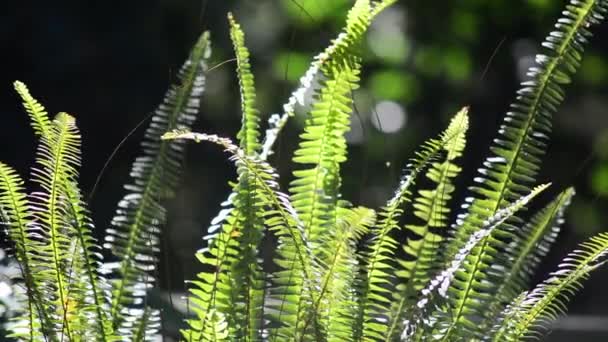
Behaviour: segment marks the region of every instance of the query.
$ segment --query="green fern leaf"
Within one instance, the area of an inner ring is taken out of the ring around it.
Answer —
[[[454,325],[446,322],[445,318],[451,315],[450,307],[446,305],[452,301],[450,290],[454,283],[458,282],[459,275],[468,271],[473,265],[467,263],[469,257],[479,246],[486,239],[510,218],[527,205],[530,201],[547,188],[550,184],[545,184],[534,188],[528,195],[520,197],[517,201],[502,209],[492,216],[484,221],[481,229],[475,232],[458,252],[446,269],[437,274],[422,291],[418,301],[411,311],[406,314],[406,319],[403,323],[404,329],[401,335],[402,340],[413,341],[425,341],[430,335],[435,339],[441,339],[450,334],[450,329],[454,329]]]
[[[451,150],[451,145],[458,146],[467,128],[466,111],[461,111],[455,118],[451,125],[436,139],[432,139],[426,142],[408,167],[395,194],[388,202],[379,215],[381,217],[373,231],[372,237],[367,248],[364,252],[363,257],[367,264],[364,273],[361,294],[361,302],[355,328],[360,330],[355,333],[355,340],[383,340],[388,331],[387,318],[389,314],[390,300],[397,271],[395,260],[395,254],[398,244],[391,234],[399,228],[399,219],[403,213],[403,205],[411,200],[411,189],[418,175],[429,165],[445,150]]]
[[[75,119],[66,113],[59,113],[53,122],[50,133],[46,136],[42,136],[37,155],[37,167],[32,169],[32,180],[40,185],[42,191],[36,192],[31,195],[33,212],[36,222],[40,227],[40,238],[42,243],[35,252],[38,266],[44,282],[42,291],[47,301],[55,308],[52,319],[57,335],[71,339],[82,334],[81,324],[71,322],[71,310],[74,304],[83,301],[84,294],[79,291],[70,292],[72,283],[71,265],[73,256],[65,252],[70,250],[74,234],[73,229],[67,215],[65,215],[66,205],[64,194],[66,182],[75,182],[80,161],[80,136],[75,125]]]
[[[264,223],[268,230],[274,233],[278,238],[278,253],[281,257],[276,259],[279,266],[287,271],[278,271],[275,276],[279,279],[285,278],[282,273],[291,273],[292,279],[306,289],[305,293],[310,295],[308,300],[312,303],[316,299],[311,289],[315,286],[313,282],[319,277],[314,271],[319,268],[306,239],[303,224],[291,202],[289,196],[281,192],[278,188],[277,175],[270,165],[255,156],[248,156],[228,139],[212,135],[179,131],[175,131],[164,134],[163,139],[188,139],[196,141],[208,141],[222,146],[231,156],[231,161],[235,162],[237,168],[245,167],[259,185],[258,198],[262,206],[270,208],[264,211]],[[206,282],[197,282],[198,289],[193,290],[196,297],[203,298],[212,285],[208,279]],[[284,330],[276,328],[268,328],[269,339],[275,339],[284,337]],[[195,323],[196,327],[200,327],[200,323]],[[210,333],[202,331],[204,336]],[[297,261],[292,264],[292,258]],[[205,312],[199,312],[200,316]],[[274,315],[271,311],[268,315]],[[287,268],[288,263],[291,268]],[[190,324],[195,329],[195,325]]]
[[[556,239],[564,219],[564,211],[568,206],[574,194],[574,188],[569,188],[563,192],[553,201],[537,213],[521,230],[516,232],[514,240],[510,243],[509,248],[505,251],[507,263],[506,264],[507,270],[503,279],[498,285],[495,296],[486,308],[484,320],[480,325],[485,332],[496,322],[497,316],[506,305],[516,298],[519,293],[527,288],[529,282],[540,261],[548,252],[550,247]]]
[[[53,324],[47,313],[47,307],[43,305],[45,298],[41,290],[42,282],[38,272],[36,272],[38,263],[34,257],[38,244],[31,236],[31,232],[34,225],[34,219],[31,212],[31,206],[23,188],[23,181],[15,171],[7,165],[0,163],[0,210],[2,214],[2,222],[5,226],[9,237],[14,245],[14,253],[20,265],[28,297],[26,317],[21,319],[27,322],[25,329],[26,333],[13,336],[30,340],[41,339],[56,339],[51,328]]]
[[[422,223],[417,225],[406,225],[405,229],[413,233],[415,237],[408,239],[407,243],[403,248],[409,259],[398,261],[402,269],[395,274],[405,280],[405,284],[400,284],[393,296],[393,308],[390,313],[388,321],[389,329],[386,340],[392,340],[400,334],[402,321],[407,307],[413,302],[417,293],[425,287],[433,274],[438,268],[438,259],[439,250],[443,237],[438,230],[447,227],[447,222],[450,211],[448,203],[455,188],[452,182],[462,169],[454,164],[454,160],[461,156],[466,143],[466,134],[468,127],[468,108],[463,108],[452,120],[444,135],[452,138],[443,147],[445,154],[443,162],[433,162],[426,175],[437,186],[431,190],[420,190],[419,195],[414,201],[414,215],[420,219]]]
[[[156,266],[160,227],[165,223],[165,210],[161,203],[171,196],[177,186],[184,148],[180,141],[161,141],[160,136],[167,131],[178,128],[189,128],[198,114],[199,100],[204,88],[205,79],[206,61],[210,53],[208,34],[204,32],[195,45],[188,59],[178,74],[181,84],[171,86],[163,102],[155,112],[142,144],[144,154],[135,160],[132,170],[133,183],[125,187],[130,192],[121,200],[106,239],[105,248],[109,248],[118,261],[106,263],[102,268],[104,273],[113,275],[110,312],[113,328],[131,332],[129,337],[135,336],[145,329],[147,338],[151,338],[158,324],[158,312],[145,306],[146,291],[154,282],[153,271]]]
[[[30,121],[37,135],[43,135],[48,134],[51,125],[51,121],[49,119],[48,114],[45,109],[30,93],[28,88],[23,82],[19,81],[14,81],[14,87],[17,92],[20,96],[23,102],[23,105],[30,117]]]
[[[606,2],[597,0],[575,1],[568,5],[563,17],[556,24],[556,31],[550,34],[543,44],[548,50],[547,55],[538,55],[536,59],[537,65],[529,70],[530,80],[523,83],[516,100],[507,114],[499,131],[500,137],[491,148],[493,156],[487,159],[479,177],[474,180],[479,184],[471,189],[478,197],[468,204],[468,212],[458,219],[464,221],[448,248],[448,261],[480,226],[482,221],[525,193],[535,179],[551,128],[551,117],[564,97],[563,85],[570,82],[570,78],[579,66],[584,46],[591,34],[588,28],[600,22],[606,10]],[[474,266],[458,275],[458,281],[451,290],[453,301],[451,324],[456,326],[444,337],[445,341],[461,338],[471,338],[480,332],[474,318],[481,315],[495,291],[484,284],[502,281],[502,265],[497,260],[497,253],[505,248],[515,225],[520,225],[522,221],[514,217],[503,227],[495,231],[492,236],[482,241],[479,248],[469,256],[468,264]]]
[[[519,341],[525,338],[540,338],[550,322],[558,318],[565,310],[565,306],[569,298],[582,287],[581,282],[587,278],[592,271],[605,264],[608,253],[608,233],[601,233],[585,242],[577,249],[566,257],[560,265],[557,271],[553,272],[549,278],[540,284],[534,289],[518,298],[506,310],[503,314],[504,318],[496,328],[496,333],[492,336],[493,341]]]
[[[319,73],[330,62],[340,65],[348,62],[348,58],[356,51],[369,27],[373,18],[394,1],[383,1],[384,6],[377,6],[375,12],[372,8],[369,0],[357,0],[348,14],[346,24],[343,30],[324,51],[315,56],[307,71],[300,79],[298,88],[293,92],[288,100],[284,105],[282,115],[276,114],[271,115],[268,122],[268,126],[262,148],[261,156],[264,160],[273,153],[272,148],[280,132],[286,124],[289,118],[293,116],[295,112],[296,105],[305,106],[305,95],[314,85]]]

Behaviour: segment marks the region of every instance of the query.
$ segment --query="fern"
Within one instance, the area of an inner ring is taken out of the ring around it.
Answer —
[[[381,218],[375,228],[368,249],[365,253],[366,265],[361,293],[361,302],[356,327],[363,329],[357,332],[357,339],[383,339],[387,332],[387,325],[383,322],[389,314],[387,309],[390,305],[391,291],[393,291],[394,276],[398,272],[393,260],[398,243],[390,233],[399,229],[398,221],[403,212],[402,206],[411,200],[411,189],[417,177],[426,167],[434,162],[442,151],[453,151],[456,155],[464,142],[463,137],[468,127],[467,111],[464,109],[456,115],[447,129],[436,139],[431,140],[424,144],[420,152],[416,152],[417,158],[412,161],[401,181],[400,185],[395,194],[379,214]]]
[[[28,301],[25,322],[27,322],[26,333],[19,337],[34,339],[50,336],[52,323],[47,314],[46,308],[42,306],[44,296],[41,290],[40,280],[33,268],[38,264],[34,258],[34,252],[38,243],[29,235],[34,223],[30,208],[29,200],[23,189],[23,181],[15,171],[7,165],[0,163],[0,207],[9,237],[14,244],[14,253],[19,263],[26,288],[27,297],[33,299]]]
[[[154,282],[153,270],[156,266],[160,227],[165,223],[165,210],[161,203],[172,195],[177,185],[183,154],[183,145],[179,142],[160,141],[160,136],[170,129],[190,127],[198,112],[199,99],[204,89],[206,61],[210,53],[209,47],[208,34],[204,32],[196,43],[189,58],[180,71],[179,76],[181,83],[170,88],[163,102],[155,112],[142,144],[143,155],[137,158],[133,165],[131,173],[133,183],[124,187],[129,191],[120,202],[115,216],[112,221],[112,228],[107,230],[105,248],[109,248],[118,261],[104,264],[103,273],[112,275],[110,316],[113,328],[125,332],[127,336],[136,336],[144,331],[147,338],[153,334],[157,327],[158,313],[146,305],[146,291]]]
[[[608,255],[608,234],[600,233],[582,244],[580,248],[569,254],[560,265],[557,271],[551,273],[550,277],[530,292],[522,294],[521,298],[517,298],[509,308],[503,313],[503,317],[509,317],[509,319],[503,319],[500,325],[496,326],[497,331],[493,338],[494,341],[518,341],[524,338],[531,337],[537,338],[542,337],[542,331],[546,329],[546,325],[565,311],[567,299],[582,287],[581,282],[587,278],[590,272],[603,265],[606,261],[606,255]]]
[[[232,15],[228,14],[241,95],[242,125],[235,142],[215,135],[190,132],[203,88],[209,47],[208,34],[202,34],[180,73],[181,85],[173,86],[154,114],[143,143],[144,153],[134,162],[131,181],[103,245],[112,251],[112,258],[103,261],[92,232],[94,228],[77,182],[81,139],[72,116],[60,112],[53,121],[21,81],[14,84],[40,142],[32,179],[39,189],[27,196],[23,181],[14,170],[0,162],[0,216],[21,267],[27,300],[23,314],[12,323],[12,336],[23,340],[70,341],[150,341],[161,323],[158,310],[147,304],[147,289],[153,286],[160,230],[165,218],[162,201],[172,196],[178,182],[185,140],[207,141],[224,148],[239,175],[206,237],[207,246],[195,255],[206,268],[191,282],[189,299],[194,313],[180,333],[187,341],[393,341],[464,340],[519,341],[541,336],[549,323],[565,310],[565,304],[589,273],[606,263],[608,233],[595,236],[569,255],[552,275],[530,292],[525,290],[534,270],[555,239],[574,190],[569,188],[528,219],[522,212],[548,185],[533,187],[551,127],[550,118],[564,97],[562,88],[579,66],[584,43],[590,36],[589,27],[600,22],[608,9],[607,1],[573,0],[544,44],[550,53],[540,56],[507,115],[476,183],[455,223],[449,226],[450,205],[468,126],[468,108],[459,111],[442,134],[422,145],[407,167],[393,197],[379,210],[358,207],[342,198],[342,166],[348,157],[345,138],[361,71],[360,44],[372,19],[396,0],[357,0],[349,13],[344,30],[313,62],[279,115],[272,115],[263,143],[260,138],[260,113],[256,107],[255,82],[243,31]],[[277,171],[267,161],[278,135],[298,104],[304,105],[303,93],[313,87],[314,96],[292,161],[295,165],[287,194],[281,190]],[[265,261],[261,252],[263,238],[276,239],[276,247]],[[415,189],[418,177],[425,174],[431,187]],[[408,237],[401,247],[399,235]]]
[[[582,1],[574,0],[567,8],[562,19],[556,24],[557,31],[551,33],[543,44],[550,52],[546,55],[537,55],[537,66],[530,69],[529,74],[531,80],[523,83],[517,98],[499,131],[501,138],[496,139],[491,149],[493,156],[487,159],[476,181],[480,184],[472,189],[477,196],[468,207],[467,213],[461,218],[464,222],[448,247],[448,258],[452,257],[468,237],[480,227],[480,222],[485,218],[494,214],[509,202],[521,196],[535,179],[551,126],[550,118],[563,99],[564,93],[561,86],[570,82],[570,75],[579,67],[584,45],[590,35],[588,27],[599,22],[601,15],[606,9],[606,2],[594,0]],[[452,313],[450,327],[442,339],[445,341],[456,338],[470,338],[476,335],[475,317],[483,314],[483,309],[495,292],[484,284],[499,282],[503,274],[500,264],[493,264],[498,252],[506,247],[511,234],[507,231],[514,225],[520,225],[522,220],[514,218],[481,243],[480,248],[470,255],[467,263],[473,266],[459,275],[458,284],[450,289]]]
[[[446,228],[450,210],[448,203],[455,188],[452,182],[461,170],[453,161],[462,155],[466,142],[465,135],[468,128],[468,108],[463,108],[453,119],[443,136],[451,138],[443,146],[445,155],[443,163],[433,162],[426,176],[437,186],[432,190],[420,190],[413,206],[415,216],[422,220],[423,224],[415,225],[406,225],[405,229],[415,234],[403,248],[409,259],[400,261],[400,267],[402,271],[398,271],[397,275],[406,281],[398,286],[393,296],[394,305],[389,315],[387,340],[393,340],[400,332],[400,325],[403,320],[406,308],[412,304],[415,294],[425,286],[438,268],[437,261],[438,249],[443,239],[442,232],[432,230]]]
[[[519,231],[515,233],[517,238],[513,240],[505,253],[508,256],[505,263],[506,269],[502,282],[497,287],[496,294],[487,308],[484,321],[480,325],[480,330],[483,331],[496,321],[500,310],[517,297],[517,295],[527,287],[530,280],[541,259],[546,255],[551,245],[555,241],[563,221],[564,212],[574,195],[574,189],[570,188],[563,192],[553,201],[531,218],[529,222]]]

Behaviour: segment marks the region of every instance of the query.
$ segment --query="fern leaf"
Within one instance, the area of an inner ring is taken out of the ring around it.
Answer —
[[[93,225],[87,211],[78,186],[73,180],[66,179],[61,182],[64,186],[63,193],[65,197],[66,215],[70,216],[68,220],[72,226],[72,230],[79,243],[75,248],[73,256],[77,259],[82,253],[82,258],[71,263],[70,272],[75,274],[70,277],[81,287],[79,291],[88,293],[81,298],[82,302],[78,304],[82,312],[88,314],[94,313],[84,324],[89,326],[91,331],[97,331],[97,334],[93,335],[96,340],[105,341],[113,335],[112,328],[105,312],[106,302],[106,297],[102,295],[103,287],[103,281],[97,271],[99,267],[101,258],[96,240],[92,236]],[[44,107],[37,102],[30,94],[26,85],[16,80],[14,86],[24,102],[24,106],[30,115],[30,121],[35,134],[40,137],[44,136],[50,139],[53,133],[52,124]],[[82,271],[82,281],[79,277],[79,271]],[[82,270],[77,270],[78,266],[82,266]]]
[[[357,310],[357,297],[354,291],[356,278],[359,267],[356,251],[358,241],[369,231],[369,227],[373,226],[376,218],[373,210],[361,207],[351,209],[347,203],[340,203],[338,207],[338,227],[329,247],[334,252],[327,265],[327,270],[321,282],[319,294],[313,308],[314,312],[322,312],[322,317],[326,317],[328,323],[324,323],[327,328],[327,341],[349,341],[353,339],[355,321]],[[305,325],[309,323],[312,318],[311,316]]]
[[[406,169],[398,189],[379,214],[380,218],[374,230],[368,246],[364,253],[364,258],[367,263],[364,274],[359,311],[355,327],[360,327],[361,330],[356,332],[356,340],[379,340],[384,339],[388,328],[386,320],[389,314],[390,300],[397,268],[394,260],[398,243],[391,235],[394,231],[399,229],[399,219],[403,213],[403,205],[411,200],[411,189],[418,175],[429,165],[445,150],[450,150],[450,145],[459,145],[463,135],[467,128],[466,112],[462,111],[458,114],[450,126],[436,139],[431,139],[424,144],[419,152],[416,152],[416,157]]]
[[[536,66],[531,68],[528,73],[530,80],[523,83],[516,100],[507,114],[499,131],[500,136],[491,148],[492,157],[486,159],[485,168],[479,169],[480,176],[474,180],[479,184],[471,189],[477,196],[468,206],[468,212],[458,220],[464,221],[448,248],[448,260],[455,254],[471,234],[481,227],[481,222],[526,192],[535,179],[551,128],[551,117],[564,97],[563,85],[570,82],[570,78],[579,66],[584,46],[591,34],[588,28],[601,21],[606,10],[605,1],[591,0],[581,1],[573,0],[564,12],[564,17],[560,19],[556,25],[556,31],[551,33],[543,44],[548,50],[547,55],[537,55]],[[514,217],[503,227],[495,231],[492,236],[482,241],[478,249],[470,255],[467,263],[474,266],[460,275],[457,284],[452,290],[454,297],[451,320],[456,325],[456,329],[450,329],[450,334],[458,332],[458,338],[470,338],[479,332],[473,318],[482,315],[487,303],[493,295],[494,289],[488,287],[484,284],[501,281],[503,271],[500,263],[495,263],[498,251],[506,249],[510,230],[514,225],[518,225],[522,222]],[[453,340],[456,336],[446,335],[443,340]]]
[[[255,107],[255,103],[256,99],[254,77],[252,73],[249,58],[250,54],[245,45],[245,38],[240,26],[235,20],[231,13],[229,14],[230,32],[231,37],[234,47],[237,63],[237,72],[239,79],[241,96],[242,116],[242,127],[237,136],[240,142],[239,146],[246,154],[250,155],[258,151],[260,146],[259,139],[259,112]]]
[[[44,269],[43,274],[45,284],[42,290],[46,299],[55,309],[53,320],[59,336],[73,339],[72,333],[80,334],[80,327],[77,323],[72,326],[68,310],[71,304],[82,300],[83,293],[70,293],[71,278],[70,267],[72,256],[68,253],[72,240],[73,232],[68,217],[65,213],[66,207],[64,191],[67,182],[76,182],[77,168],[80,163],[79,157],[80,137],[76,127],[74,118],[65,113],[59,113],[53,122],[50,134],[46,136],[42,135],[37,155],[37,167],[32,169],[32,180],[40,185],[42,191],[31,194],[32,200],[33,215],[40,226],[40,237],[42,244],[36,251],[37,264]]]
[[[404,324],[404,329],[401,335],[401,339],[407,341],[424,341],[425,337],[432,336],[437,339],[441,339],[450,334],[450,330],[454,328],[453,324],[445,326],[445,321],[437,319],[437,311],[444,315],[450,315],[449,308],[445,304],[452,300],[450,291],[453,283],[458,281],[458,275],[466,271],[473,265],[467,264],[467,258],[479,245],[506,221],[527,205],[530,201],[547,188],[550,184],[545,184],[534,188],[528,195],[521,197],[512,204],[500,210],[494,215],[483,222],[482,229],[475,232],[458,252],[447,268],[434,277],[422,291],[419,299],[412,311],[408,312]]]
[[[20,336],[15,334],[15,337],[26,338],[30,340],[53,338],[53,332],[51,328],[53,324],[47,313],[43,294],[41,289],[42,281],[36,271],[38,263],[34,259],[35,251],[38,243],[31,237],[31,231],[34,225],[34,219],[31,212],[29,200],[23,189],[23,181],[15,171],[7,165],[0,163],[0,210],[2,214],[2,222],[5,226],[9,237],[14,245],[14,252],[21,269],[22,276],[24,280],[28,298],[27,307],[27,333]]]
[[[493,337],[493,341],[519,341],[524,338],[540,338],[547,325],[565,311],[565,306],[570,297],[582,287],[581,282],[587,278],[590,272],[605,264],[608,253],[608,234],[602,233],[585,242],[577,249],[564,258],[557,271],[553,272],[550,277],[530,292],[525,293],[508,308],[503,315],[510,319],[503,319],[497,328],[496,333]]]
[[[268,126],[260,155],[265,160],[273,153],[272,148],[280,132],[286,124],[289,118],[294,115],[296,105],[305,106],[305,95],[313,86],[320,72],[330,61],[338,65],[347,63],[352,51],[355,51],[362,41],[366,32],[369,27],[374,16],[380,13],[392,1],[384,1],[385,6],[373,12],[369,0],[357,0],[348,14],[346,24],[343,30],[324,51],[315,56],[307,71],[300,79],[298,88],[293,92],[288,100],[284,105],[282,115],[276,114],[271,115],[268,122]]]
[[[426,175],[437,186],[431,190],[420,190],[419,195],[414,201],[414,215],[421,220],[421,224],[415,225],[406,225],[405,229],[413,233],[415,237],[409,239],[403,250],[408,255],[408,259],[399,261],[401,270],[396,273],[399,277],[406,280],[405,284],[400,284],[393,296],[393,302],[396,303],[390,313],[388,321],[389,329],[386,340],[392,340],[398,336],[403,328],[399,326],[403,321],[405,310],[412,302],[418,292],[424,288],[437,268],[439,247],[444,237],[436,230],[446,227],[450,211],[448,203],[455,188],[452,182],[462,169],[454,164],[454,160],[461,156],[466,143],[466,132],[468,128],[468,108],[463,108],[452,120],[444,135],[453,138],[443,146],[446,158],[441,162],[433,162]]]
[[[131,173],[133,184],[125,186],[129,193],[121,200],[103,247],[111,249],[112,253],[120,261],[107,263],[102,268],[104,274],[112,274],[114,278],[111,285],[111,300],[110,314],[114,329],[129,330],[131,335],[136,335],[146,324],[157,325],[157,313],[150,313],[147,309],[141,310],[141,306],[146,304],[146,291],[154,281],[152,273],[156,266],[160,228],[165,223],[165,211],[161,201],[171,197],[177,185],[184,148],[181,141],[161,141],[160,136],[165,132],[173,129],[190,127],[198,114],[199,100],[204,88],[205,80],[206,60],[210,54],[208,34],[204,32],[195,45],[188,59],[180,71],[179,76],[181,84],[173,85],[167,93],[163,102],[155,112],[142,144],[144,154],[135,160]],[[155,329],[151,329],[145,336],[151,336]]]
[[[480,325],[484,331],[496,322],[497,316],[506,305],[516,298],[520,292],[526,289],[534,271],[557,237],[560,227],[564,220],[564,211],[568,206],[574,194],[574,188],[569,188],[563,192],[553,201],[537,213],[521,230],[516,232],[514,238],[506,252],[508,262],[506,266],[508,268],[503,279],[498,285],[495,295],[486,309],[484,319]]]
[[[310,295],[309,301],[312,302],[316,299],[311,289],[314,287],[313,280],[318,279],[314,269],[320,269],[307,241],[302,222],[291,202],[289,196],[279,191],[276,172],[266,163],[255,156],[248,156],[228,139],[206,134],[177,131],[164,134],[163,139],[188,139],[196,141],[208,141],[222,146],[231,156],[231,161],[235,162],[238,168],[244,166],[259,185],[258,200],[269,209],[264,212],[264,225],[278,237],[278,253],[281,257],[277,259],[278,265],[287,271],[277,271],[277,278],[282,279],[281,274],[288,272],[293,276],[291,280],[296,282],[306,289],[306,293]],[[194,295],[202,298],[211,286],[208,281],[195,283],[200,289],[193,289]],[[279,336],[284,336],[284,329],[272,328],[268,333],[270,339],[275,339]],[[200,322],[191,323],[192,328],[201,327]],[[292,258],[296,260],[295,264],[291,264]],[[208,332],[203,331],[203,334],[208,335]],[[205,312],[199,312],[200,316]],[[291,268],[286,267],[289,263]],[[200,330],[196,333],[200,335]]]
[[[24,108],[30,117],[30,121],[37,135],[43,135],[48,134],[51,125],[51,121],[49,119],[48,114],[45,109],[30,93],[28,88],[23,82],[19,81],[14,81],[14,87],[17,92],[20,96],[22,100]]]

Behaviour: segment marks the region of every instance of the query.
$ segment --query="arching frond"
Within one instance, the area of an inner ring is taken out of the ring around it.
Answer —
[[[438,157],[445,150],[452,150],[451,145],[458,146],[462,143],[461,139],[467,129],[466,111],[461,111],[455,118],[449,126],[438,138],[427,141],[408,166],[398,189],[379,214],[380,218],[372,232],[372,236],[364,252],[363,257],[366,263],[361,292],[361,302],[355,328],[360,330],[355,333],[356,340],[383,340],[388,331],[387,319],[389,315],[392,295],[398,267],[395,261],[395,255],[398,243],[391,235],[393,231],[399,229],[399,219],[403,213],[403,205],[411,200],[411,188],[419,174]]]
[[[320,71],[326,66],[327,62],[331,61],[338,65],[347,63],[353,51],[356,51],[369,27],[374,16],[380,12],[394,1],[383,1],[384,6],[378,6],[373,10],[369,0],[356,0],[355,4],[349,12],[346,24],[342,31],[323,52],[315,56],[307,71],[300,79],[298,88],[293,92],[287,102],[283,107],[283,115],[275,114],[271,115],[263,144],[261,155],[263,160],[273,153],[272,148],[278,136],[290,117],[294,115],[296,105],[305,106],[305,94],[312,88],[319,76]]]
[[[160,136],[167,131],[178,128],[187,128],[191,126],[199,110],[199,99],[204,89],[205,79],[206,61],[210,54],[208,33],[203,33],[195,45],[188,59],[180,71],[179,76],[180,84],[173,85],[168,91],[163,102],[155,112],[142,144],[143,154],[135,160],[131,171],[132,183],[125,187],[128,192],[120,202],[115,216],[112,221],[112,228],[107,230],[107,235],[104,247],[111,249],[113,255],[119,261],[104,264],[103,271],[112,275],[111,302],[110,314],[114,328],[125,332],[130,338],[147,329],[146,338],[152,338],[154,334],[154,326],[158,325],[157,312],[146,306],[146,291],[154,282],[153,272],[156,266],[160,229],[165,221],[165,210],[161,202],[172,196],[177,186],[185,147],[181,141],[161,141]]]
[[[550,203],[532,217],[528,223],[520,230],[514,233],[514,237],[505,253],[504,262],[506,270],[501,282],[497,284],[496,293],[484,311],[484,319],[479,326],[485,331],[496,322],[500,311],[509,303],[516,298],[518,294],[526,289],[533,274],[541,260],[548,252],[550,247],[556,239],[564,220],[564,213],[574,194],[574,189],[569,187]]]
[[[308,301],[312,303],[315,299],[315,294],[311,290],[314,282],[318,279],[315,270],[319,268],[308,244],[302,222],[291,202],[289,196],[281,192],[278,188],[277,175],[270,165],[261,160],[256,156],[248,156],[228,139],[206,134],[177,131],[164,134],[163,139],[190,139],[196,141],[209,141],[223,147],[231,156],[231,160],[236,163],[237,168],[244,167],[259,185],[259,190],[257,200],[268,209],[263,212],[264,223],[266,227],[278,237],[277,257],[276,262],[284,270],[276,271],[275,276],[279,279],[283,279],[282,273],[290,273],[292,277],[306,289],[305,293],[309,295]],[[272,339],[283,338],[285,333],[282,327],[269,326],[267,335]],[[205,295],[199,291],[205,292],[209,290],[208,281],[194,283],[200,288],[193,290],[195,296]],[[276,314],[276,310],[266,313],[271,316]],[[290,262],[295,259],[295,264]],[[288,263],[291,268],[287,268]]]
[[[52,338],[54,333],[52,329],[53,323],[48,316],[44,295],[41,289],[43,285],[37,270],[39,263],[34,257],[38,242],[32,238],[31,232],[34,227],[34,220],[29,201],[23,187],[23,180],[12,168],[0,162],[0,210],[2,214],[2,223],[7,232],[9,237],[13,244],[14,254],[20,266],[28,297],[26,317],[20,318],[28,323],[22,335],[16,333],[14,337],[32,340]]]
[[[193,291],[198,317],[190,321],[190,329],[181,332],[187,340],[196,340],[211,336],[215,333],[218,319],[225,324],[227,336],[233,339],[248,341],[260,340],[262,331],[264,286],[261,266],[258,262],[258,248],[263,236],[264,225],[263,208],[264,202],[258,197],[259,187],[258,180],[250,175],[248,169],[239,164],[238,171],[238,183],[233,185],[232,194],[222,205],[224,208],[214,220],[205,239],[208,245],[198,253],[198,260],[209,266],[211,270],[200,274],[194,283],[196,287]],[[255,107],[255,94],[254,81],[249,62],[249,52],[245,46],[244,32],[229,13],[230,32],[237,60],[237,72],[240,82],[242,114],[242,125],[238,135],[241,150],[248,155],[255,155],[259,149],[259,113]]]
[[[32,180],[40,185],[41,191],[31,194],[33,214],[37,224],[36,235],[41,243],[35,251],[36,267],[43,283],[41,290],[49,306],[54,308],[51,319],[53,323],[53,328],[58,336],[72,339],[76,336],[84,336],[86,322],[73,322],[69,316],[71,304],[84,302],[86,294],[80,289],[73,289],[72,262],[80,256],[67,253],[74,241],[76,233],[66,213],[67,206],[65,196],[66,182],[76,182],[80,160],[80,136],[75,125],[75,119],[66,113],[59,113],[53,121],[49,134],[41,137],[36,159],[37,165],[32,171]]]
[[[584,46],[591,35],[589,28],[602,20],[607,6],[606,1],[594,0],[572,0],[556,25],[556,30],[549,35],[543,44],[547,49],[546,55],[537,55],[535,66],[528,71],[529,80],[523,83],[517,97],[499,130],[500,138],[494,140],[490,156],[484,163],[484,168],[479,170],[480,176],[474,180],[479,184],[472,188],[476,197],[467,204],[467,212],[458,220],[463,222],[448,247],[448,260],[454,255],[473,233],[479,229],[482,221],[525,193],[535,180],[551,129],[551,118],[564,96],[563,85],[569,83],[571,76],[579,66]],[[464,273],[459,274],[457,285],[453,286],[452,316],[451,321],[454,326],[443,339],[447,341],[460,338],[467,339],[478,333],[475,317],[481,316],[495,289],[485,285],[501,281],[504,271],[497,254],[506,248],[513,225],[520,225],[520,220],[513,218],[481,243],[479,247],[470,255],[467,263],[473,266]]]
[[[20,96],[23,102],[23,106],[30,117],[30,121],[37,135],[43,135],[48,133],[51,122],[45,109],[30,93],[28,88],[23,82],[19,81],[14,81],[14,87],[17,92]]]
[[[320,311],[327,321],[324,325],[327,329],[327,341],[352,341],[354,336],[354,326],[357,312],[358,300],[356,290],[356,276],[359,271],[359,261],[356,254],[357,244],[375,223],[376,216],[374,211],[365,207],[349,208],[348,203],[339,203],[338,207],[336,235],[332,239],[328,247],[333,253],[327,264],[327,270],[320,282],[319,295],[312,311]]]
[[[425,338],[441,339],[445,336],[450,334],[449,330],[454,328],[454,325],[439,318],[443,316],[449,318],[450,312],[449,304],[452,299],[452,287],[454,283],[458,284],[458,276],[475,265],[467,264],[467,258],[487,238],[506,221],[527,205],[530,201],[547,188],[550,184],[545,184],[534,188],[528,195],[521,197],[512,204],[500,210],[494,215],[483,222],[482,228],[473,234],[452,260],[447,268],[434,277],[422,291],[417,303],[413,310],[407,313],[401,338],[406,341],[426,341]]]
[[[431,190],[420,190],[413,204],[414,214],[422,223],[415,225],[406,225],[405,229],[414,234],[403,247],[408,259],[399,261],[400,269],[396,274],[406,282],[399,285],[393,295],[393,303],[388,322],[389,329],[386,340],[393,340],[398,337],[402,329],[401,325],[405,314],[406,308],[413,303],[418,292],[424,288],[434,273],[438,271],[439,249],[445,233],[437,230],[447,227],[447,222],[450,211],[448,203],[455,188],[452,182],[462,169],[453,162],[461,156],[466,144],[466,133],[468,129],[468,108],[463,108],[452,120],[449,126],[443,135],[451,138],[443,147],[445,155],[443,161],[436,161],[432,163],[426,175],[429,180],[437,186]]]
[[[509,318],[502,320],[496,328],[496,333],[493,337],[493,341],[519,341],[523,338],[540,338],[550,322],[554,320],[566,310],[566,304],[570,297],[582,287],[582,282],[588,277],[590,272],[605,264],[608,253],[608,233],[602,233],[591,238],[574,251],[564,258],[557,271],[551,273],[550,277],[544,281],[531,291],[523,294],[521,298],[516,299],[504,312],[503,316]]]

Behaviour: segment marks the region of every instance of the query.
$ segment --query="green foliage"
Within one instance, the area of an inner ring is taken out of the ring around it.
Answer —
[[[455,222],[451,221],[456,178],[461,170],[457,160],[464,154],[469,119],[467,107],[457,113],[443,133],[423,144],[407,166],[393,196],[378,210],[357,206],[342,198],[342,167],[348,158],[346,138],[363,67],[358,48],[373,18],[395,1],[357,0],[347,17],[344,30],[323,53],[316,56],[280,114],[270,115],[265,138],[261,140],[260,113],[256,108],[255,83],[242,30],[232,15],[228,15],[241,93],[242,125],[237,135],[238,145],[229,139],[190,131],[204,86],[209,46],[208,35],[203,33],[181,71],[180,84],[173,86],[154,114],[142,145],[144,154],[133,162],[132,181],[106,234],[104,247],[113,255],[103,260],[98,242],[92,237],[93,225],[77,184],[81,140],[73,117],[61,112],[52,120],[22,82],[14,83],[41,143],[31,177],[36,190],[28,194],[18,173],[0,162],[0,215],[20,266],[27,297],[23,313],[12,325],[13,336],[23,340],[77,341],[152,340],[160,323],[158,310],[149,305],[146,290],[154,285],[160,232],[166,217],[162,201],[171,197],[178,183],[185,140],[211,142],[227,152],[238,173],[230,194],[208,231],[207,246],[195,255],[206,267],[191,284],[189,301],[193,312],[181,334],[187,341],[385,341],[474,340],[517,341],[542,336],[548,323],[564,311],[566,301],[589,274],[607,261],[608,234],[598,234],[572,252],[549,278],[528,292],[531,275],[556,238],[575,190],[568,188],[531,216],[524,209],[550,185],[534,186],[551,127],[551,118],[564,96],[563,88],[577,69],[592,26],[603,20],[608,4],[602,0],[572,1],[545,43],[548,55],[539,55],[503,124],[472,190]],[[277,138],[298,104],[309,106],[305,124],[292,159],[294,165],[287,193],[281,190],[278,171],[266,161]],[[273,253],[260,253],[266,242],[274,244]],[[313,91],[312,103],[305,103],[304,92]]]

